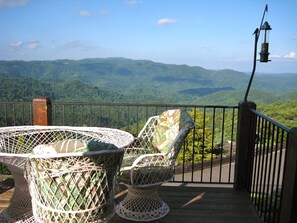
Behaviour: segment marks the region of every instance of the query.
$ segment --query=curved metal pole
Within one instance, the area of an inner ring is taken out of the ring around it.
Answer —
[[[253,80],[254,74],[256,69],[256,65],[257,51],[257,47],[258,39],[260,32],[258,28],[257,28],[254,33],[255,37],[254,55],[253,69],[252,72],[249,82],[247,89],[245,94],[244,101],[247,101],[248,94]]]
[[[257,54],[257,45],[263,23],[266,11],[267,13],[268,11],[268,5],[266,4],[263,14],[262,19],[260,25],[260,27],[256,29],[254,33],[253,34],[255,35],[254,54],[253,68],[252,73],[250,78],[249,83],[247,87],[244,99],[244,101],[247,101],[247,99],[251,85],[252,83],[256,68]]]

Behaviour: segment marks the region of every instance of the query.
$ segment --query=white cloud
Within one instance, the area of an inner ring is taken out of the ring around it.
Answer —
[[[291,39],[293,40],[297,40],[297,36],[292,36]]]
[[[9,44],[9,48],[10,47],[14,49],[22,49],[20,48],[24,49],[25,48],[30,50],[34,50],[40,47],[40,45],[39,41],[32,41],[28,42],[16,41],[17,42],[13,42]]]
[[[29,3],[31,1],[29,0],[0,0],[0,8],[9,8],[23,6]]]
[[[21,48],[23,46],[23,42],[22,41],[19,41],[11,43],[8,45],[12,48],[16,49],[17,48]]]
[[[108,14],[109,12],[108,10],[104,9],[99,9],[98,11],[94,12],[89,11],[85,10],[83,10],[79,11],[79,15],[83,17],[92,17],[100,15],[98,16],[104,16]]]
[[[40,45],[38,41],[31,41],[30,43],[29,41],[27,48],[31,50],[33,50],[39,48]]]
[[[285,54],[284,58],[289,59],[296,59],[296,53],[292,51],[291,51],[286,55]]]
[[[132,5],[138,4],[141,3],[141,0],[126,0],[126,3]]]
[[[177,22],[177,20],[175,19],[165,18],[161,18],[163,19],[159,19],[157,22],[157,25],[161,26],[165,25],[169,25]]]
[[[94,15],[92,13],[88,11],[83,10],[79,12],[80,16],[86,17],[90,17]]]

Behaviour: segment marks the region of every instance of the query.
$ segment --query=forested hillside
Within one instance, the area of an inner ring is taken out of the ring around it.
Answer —
[[[49,97],[53,100],[74,101],[85,101],[87,100],[91,102],[97,101],[106,102],[120,102],[124,97],[120,94],[106,90],[102,91],[97,87],[95,87],[77,80],[73,80],[57,82],[40,81],[40,80],[33,79],[30,77],[7,77],[1,76],[0,86],[1,100],[4,101],[30,101],[36,97],[45,96]]]
[[[99,87],[88,84],[78,80],[56,81],[45,81],[33,79],[29,77],[12,77],[0,75],[0,101],[32,101],[33,98],[40,97],[49,97],[53,100],[67,102],[98,102],[121,103],[169,103],[170,98],[157,95],[152,92],[148,92],[147,94],[136,95],[130,94],[127,95],[121,94],[121,91],[103,89]]]
[[[106,58],[103,59],[65,60],[43,61],[0,61],[0,73],[1,101],[29,101],[36,97],[46,96],[58,101],[85,101],[108,102],[145,103],[190,104],[235,105],[243,99],[249,78],[248,74],[231,70],[207,70],[201,67],[192,67],[184,65],[163,64],[145,60],[133,60],[122,58]],[[259,105],[295,99],[297,84],[297,74],[261,75],[256,74],[248,99],[254,101]]]
[[[280,102],[273,103],[258,107],[259,112],[260,111],[267,116],[280,123],[288,127],[297,127],[297,99],[293,100],[291,100]],[[295,92],[296,94],[294,95],[297,95],[297,91]]]

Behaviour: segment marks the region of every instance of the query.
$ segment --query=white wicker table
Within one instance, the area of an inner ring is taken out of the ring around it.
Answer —
[[[50,143],[54,140],[73,139],[90,140],[94,140],[101,142],[113,144],[119,148],[123,148],[129,145],[133,141],[134,137],[129,133],[118,129],[91,127],[79,127],[57,126],[19,126],[15,127],[4,127],[0,128],[0,162],[7,166],[13,176],[15,183],[15,189],[8,208],[4,209],[0,214],[0,223],[20,222],[24,223],[35,222],[32,211],[31,197],[29,191],[28,184],[24,177],[25,164],[33,149],[36,145]]]

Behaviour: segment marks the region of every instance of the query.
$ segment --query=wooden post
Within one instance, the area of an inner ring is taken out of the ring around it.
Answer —
[[[286,154],[286,159],[284,172],[283,185],[283,192],[281,206],[280,223],[297,223],[297,127],[290,129],[288,143]]]
[[[52,111],[51,100],[48,98],[36,98],[34,99],[33,100],[33,125],[52,125]]]
[[[252,167],[252,156],[253,148],[254,144],[251,144],[255,138],[255,132],[254,128],[255,128],[253,117],[249,109],[256,109],[256,105],[254,102],[244,101],[239,103],[238,119],[237,128],[237,134],[236,149],[237,147],[236,156],[235,179],[234,189],[240,191],[248,191],[250,188],[251,175]]]

